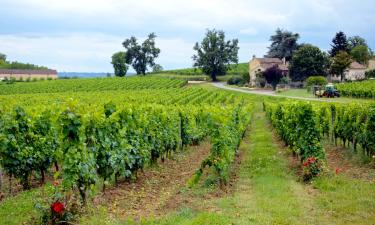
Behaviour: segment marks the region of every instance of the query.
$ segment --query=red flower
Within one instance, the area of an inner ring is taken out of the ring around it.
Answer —
[[[338,168],[336,168],[335,173],[338,174],[342,172],[342,169]]]
[[[65,208],[63,203],[56,201],[58,202],[54,202],[51,206],[51,209],[54,213],[59,214],[61,215],[63,212]]]
[[[59,185],[59,181],[54,181],[53,183],[53,187],[54,185],[55,187]]]
[[[306,160],[303,164],[303,166],[307,167],[307,165],[308,167],[310,163],[307,161]]]

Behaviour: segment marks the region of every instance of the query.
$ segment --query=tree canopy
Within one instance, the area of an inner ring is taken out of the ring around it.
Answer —
[[[128,67],[126,64],[126,53],[121,51],[114,54],[113,54],[112,58],[112,62],[111,62],[114,68],[114,72],[115,76],[117,76],[122,77],[126,75],[128,68]]]
[[[206,35],[200,44],[197,42],[193,48],[197,53],[192,57],[194,62],[194,67],[200,68],[205,74],[210,75],[213,81],[217,81],[217,75],[225,75],[230,66],[230,63],[238,64],[238,49],[239,51],[238,43],[238,39],[235,39],[227,41],[225,39],[225,33],[222,31],[217,31],[215,29],[211,30],[207,30]]]
[[[349,44],[346,36],[344,32],[341,31],[337,33],[336,34],[332,41],[330,53],[331,57],[333,57],[341,51],[349,52]]]
[[[275,34],[270,37],[270,41],[272,42],[266,57],[275,57],[280,59],[284,58],[288,61],[292,58],[293,52],[297,50],[298,46],[297,42],[299,38],[299,34],[298,33],[294,33],[278,28]]]
[[[283,76],[282,72],[278,67],[278,65],[275,65],[265,70],[263,73],[264,78],[266,79],[267,83],[271,84],[271,85],[274,91],[276,89],[277,83],[278,85]]]
[[[367,46],[363,45],[357,45],[351,49],[350,54],[354,60],[361,64],[366,65],[367,65],[369,61],[371,58],[371,54]]]
[[[344,51],[339,51],[332,59],[332,61],[330,67],[330,73],[333,75],[339,75],[341,79],[341,83],[345,78],[344,73],[345,71],[350,65],[352,61],[351,57],[348,53]]]
[[[153,32],[147,36],[149,37],[141,44],[138,44],[137,40],[133,35],[130,39],[126,39],[122,44],[126,50],[126,63],[132,65],[137,74],[141,74],[145,75],[149,65],[152,68],[155,64],[155,59],[160,55],[160,49],[155,46],[155,40],[156,36]]]
[[[294,81],[303,81],[307,78],[311,76],[326,75],[326,70],[329,64],[329,60],[327,54],[321,51],[318,47],[309,44],[305,44],[297,50],[294,54],[290,62],[289,68],[290,78]]]

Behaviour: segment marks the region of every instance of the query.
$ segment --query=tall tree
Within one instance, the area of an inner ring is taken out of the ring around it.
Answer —
[[[339,51],[332,59],[332,61],[330,67],[330,73],[333,75],[339,75],[341,79],[341,82],[343,82],[345,78],[345,71],[350,65],[352,61],[351,57],[348,53],[344,51]]]
[[[238,39],[234,39],[230,41],[225,41],[225,33],[222,31],[217,31],[214,29],[212,30],[207,30],[206,35],[200,44],[197,42],[193,49],[198,53],[195,55],[193,55],[194,67],[200,68],[206,74],[210,75],[212,80],[215,81],[217,80],[217,75],[224,75],[230,67],[230,63],[238,63],[238,49],[239,51],[238,43]]]
[[[152,72],[155,73],[159,73],[163,71],[163,67],[161,65],[157,64],[155,64],[152,69]]]
[[[276,89],[277,83],[278,85],[283,76],[282,72],[278,67],[278,65],[275,65],[265,70],[263,73],[264,78],[266,79],[267,83],[271,84],[271,85],[274,91]]]
[[[361,45],[369,47],[368,46],[367,41],[363,38],[359,36],[352,36],[354,37],[349,37],[348,39],[348,43],[349,49],[352,49],[357,46]]]
[[[266,57],[275,57],[281,59],[285,58],[288,62],[292,57],[293,53],[298,48],[298,44],[297,42],[299,38],[299,34],[298,33],[294,33],[278,28],[275,35],[270,36],[271,45],[267,54]]]
[[[0,54],[0,61],[1,61],[5,62],[6,60],[6,55],[1,53]]]
[[[325,76],[327,68],[329,64],[329,60],[327,54],[321,51],[318,47],[309,44],[305,44],[301,47],[294,53],[289,66],[289,72],[290,78],[294,81],[303,81],[307,78],[311,76]]]
[[[128,67],[126,64],[126,54],[127,53],[119,51],[121,52],[114,53],[112,56],[112,60],[111,62],[114,68],[114,72],[115,76],[117,76],[122,77],[126,75],[128,68]]]
[[[336,34],[332,41],[331,47],[332,47],[329,53],[330,53],[331,57],[335,57],[334,56],[341,51],[349,52],[349,46],[347,38],[344,32],[341,31],[337,33]]]
[[[355,61],[359,62],[359,63],[364,65],[368,65],[369,61],[371,58],[371,54],[367,46],[363,45],[358,45],[351,49],[350,54]]]
[[[141,74],[145,75],[149,65],[151,67],[155,65],[155,59],[160,55],[160,49],[155,46],[155,40],[156,36],[153,32],[147,36],[149,37],[141,44],[138,44],[137,39],[134,37],[127,39],[122,43],[124,47],[127,51],[126,52],[126,60],[127,64],[131,64],[136,72],[137,74]]]

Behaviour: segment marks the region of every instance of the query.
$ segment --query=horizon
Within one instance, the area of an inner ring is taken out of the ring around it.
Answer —
[[[279,28],[300,34],[299,43],[309,43],[327,51],[336,32],[343,31],[348,37],[358,35],[366,39],[370,47],[375,48],[375,35],[370,28],[375,21],[375,7],[371,0],[363,1],[359,4],[348,0],[342,1],[336,0],[302,1],[294,0],[287,3],[269,0],[261,2],[241,0],[236,0],[229,3],[225,1],[179,1],[165,0],[156,2],[150,0],[128,1],[112,0],[108,1],[96,0],[92,1],[86,0],[51,1],[43,0],[1,0],[0,12],[6,20],[0,22],[2,29],[0,33],[0,52],[8,55],[8,60],[31,63],[55,69],[60,72],[75,72],[112,73],[111,57],[113,53],[124,50],[121,43],[127,38],[133,36],[137,37],[139,41],[143,40],[148,33],[155,32],[157,36],[155,45],[161,49],[161,55],[155,60],[166,70],[192,67],[193,46],[195,42],[200,42],[204,36],[206,29],[216,29],[225,31],[227,39],[239,38],[239,62],[248,62],[253,55],[262,56],[267,53],[267,48],[270,44],[269,37]],[[129,74],[135,71],[129,68]]]

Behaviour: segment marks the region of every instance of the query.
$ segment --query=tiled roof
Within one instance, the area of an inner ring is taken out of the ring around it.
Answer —
[[[57,71],[55,70],[49,70],[51,69],[43,70],[33,70],[15,69],[0,69],[0,74],[29,74],[27,75],[39,74],[37,75],[44,74],[46,75],[51,74],[57,74]]]
[[[366,69],[367,67],[355,61],[353,62],[352,62],[349,68],[352,69]]]
[[[259,63],[283,63],[281,62],[283,61],[278,58],[257,58],[255,59],[261,62]]]

